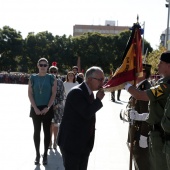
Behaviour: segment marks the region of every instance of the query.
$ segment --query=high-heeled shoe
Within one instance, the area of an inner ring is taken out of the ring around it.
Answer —
[[[43,156],[43,162],[42,160],[43,165],[47,165],[48,161],[47,160],[47,156]]]
[[[34,163],[36,165],[38,165],[40,160],[40,156],[36,156]]]

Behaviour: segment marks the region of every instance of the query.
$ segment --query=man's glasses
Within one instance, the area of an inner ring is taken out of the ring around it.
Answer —
[[[39,64],[40,67],[47,67],[49,65],[45,64]]]
[[[58,73],[55,71],[50,71],[50,73]]]
[[[103,78],[99,78],[91,77],[94,79],[99,81],[100,82],[104,82],[104,79]]]

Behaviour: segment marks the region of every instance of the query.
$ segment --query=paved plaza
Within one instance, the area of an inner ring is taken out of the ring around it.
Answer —
[[[0,170],[64,170],[62,160],[62,156],[59,149],[55,150],[51,149],[48,153],[48,165],[44,166],[41,164],[37,166],[35,164],[34,166],[35,152],[33,140],[33,126],[31,118],[29,118],[30,103],[28,97],[28,86],[26,85],[0,84],[0,105],[1,107],[0,112],[1,116],[0,121],[0,148],[1,152],[0,165]],[[129,94],[123,89],[120,97],[121,101],[115,102],[110,101],[110,93],[106,92],[103,102],[104,107],[96,113],[96,134],[94,148],[91,154],[89,159],[88,170],[129,170],[129,152],[126,144],[128,127],[128,123],[124,123],[120,120],[119,115],[121,109],[125,108],[129,97]],[[43,153],[43,132],[41,138],[41,153]]]

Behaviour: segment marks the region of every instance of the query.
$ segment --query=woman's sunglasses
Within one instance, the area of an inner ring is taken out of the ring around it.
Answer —
[[[40,67],[47,67],[49,65],[45,64],[39,64]]]

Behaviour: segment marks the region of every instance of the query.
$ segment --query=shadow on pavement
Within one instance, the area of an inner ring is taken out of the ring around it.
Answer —
[[[48,163],[49,164],[45,165],[40,164],[42,165],[37,165],[34,170],[45,170],[43,169],[48,170],[64,170],[63,162],[61,154],[56,150],[50,149],[49,153],[48,154]]]

